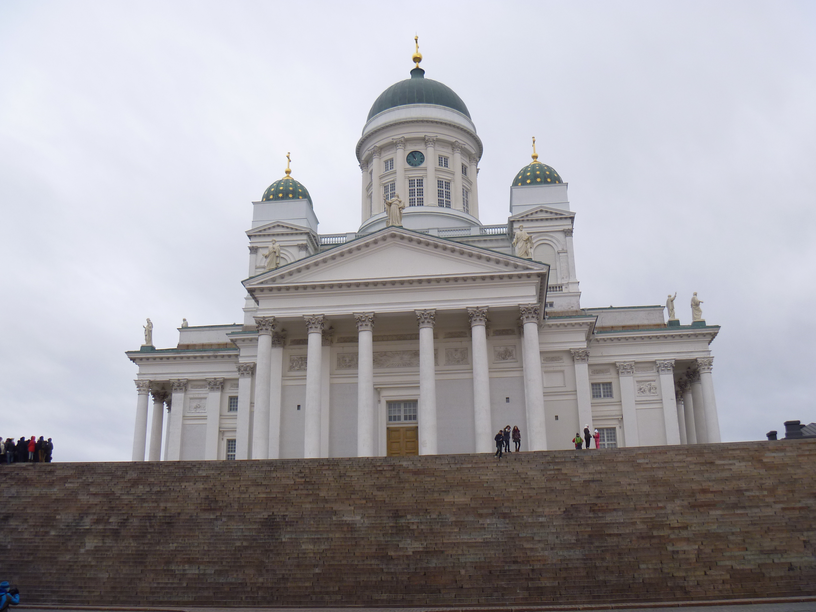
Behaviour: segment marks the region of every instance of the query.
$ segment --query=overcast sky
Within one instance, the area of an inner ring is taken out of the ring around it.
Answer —
[[[816,273],[816,2],[654,2],[437,2],[85,1],[2,0],[0,7],[0,436],[52,436],[56,461],[130,460],[136,403],[136,368],[123,353],[140,348],[145,317],[152,317],[156,348],[174,347],[183,316],[193,325],[241,322],[252,203],[284,172],[286,151],[291,151],[293,176],[310,190],[322,233],[356,231],[360,217],[360,172],[354,150],[372,102],[386,87],[409,76],[414,35],[418,33],[426,77],[446,83],[466,102],[485,147],[478,178],[482,223],[506,223],[511,181],[530,158],[530,138],[536,135],[540,160],[554,167],[567,183],[576,220],[574,244],[584,307],[660,304],[676,290],[680,322],[690,323],[690,295],[697,290],[706,322],[723,326],[711,349],[723,441],[757,440],[787,420],[816,421],[813,374],[816,363]]]

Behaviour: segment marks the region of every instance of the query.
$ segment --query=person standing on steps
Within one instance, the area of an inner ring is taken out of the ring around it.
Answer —
[[[580,433],[576,433],[576,437],[572,440],[575,446],[575,449],[578,450],[582,449],[584,441]]]
[[[503,429],[504,450],[510,454],[510,445],[511,429],[509,425],[508,425]]]
[[[515,447],[515,452],[520,452],[521,436],[518,426],[513,426],[512,437]]]
[[[494,456],[502,457],[502,452],[504,445],[504,433],[502,429],[500,429],[494,439],[496,443],[497,450]]]
[[[594,429],[594,434],[593,436],[595,445],[595,449],[599,449],[600,439],[600,435],[598,429]]]
[[[585,448],[588,449],[590,448],[591,433],[589,428],[587,424],[585,427],[583,431],[585,443]]]

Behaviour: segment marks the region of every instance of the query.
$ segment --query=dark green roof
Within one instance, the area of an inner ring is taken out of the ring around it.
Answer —
[[[298,181],[288,176],[271,184],[263,194],[262,201],[269,201],[303,199],[307,199],[311,204],[311,198],[306,188]]]
[[[459,96],[447,86],[437,81],[424,78],[424,70],[416,66],[411,72],[411,78],[397,83],[385,90],[377,99],[372,106],[367,118],[369,120],[376,115],[386,110],[404,105],[417,104],[429,104],[447,107],[460,112],[470,118],[469,112],[465,104]]]
[[[519,186],[555,184],[560,184],[564,182],[555,170],[551,167],[535,160],[534,162],[523,168],[515,178],[512,184],[514,186]]]

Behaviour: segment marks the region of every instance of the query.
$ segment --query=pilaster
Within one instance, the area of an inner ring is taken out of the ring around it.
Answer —
[[[218,451],[220,424],[220,414],[221,398],[224,382],[224,378],[207,378],[208,393],[206,405],[207,417],[206,423],[205,460],[214,460],[218,459]]]
[[[591,389],[588,370],[588,365],[590,353],[589,349],[571,349],[571,353],[573,358],[576,381],[576,390],[578,406],[579,425],[586,425],[592,433],[594,427],[592,420],[591,397]]]
[[[256,364],[254,363],[238,363],[237,368],[239,378],[238,401],[238,407],[236,429],[236,460],[246,460],[251,457],[250,432],[252,379]]]
[[[628,361],[626,362],[616,362],[618,370],[622,405],[624,436],[624,446],[629,447],[640,446],[635,399],[634,372],[635,361]]]
[[[165,460],[172,461],[176,461],[180,460],[181,445],[181,439],[183,424],[183,417],[187,386],[187,379],[170,380],[171,388],[171,403],[170,412],[168,417],[167,438],[167,447]]]

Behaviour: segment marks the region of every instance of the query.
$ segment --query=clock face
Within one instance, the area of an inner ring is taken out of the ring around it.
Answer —
[[[425,160],[425,157],[423,153],[418,151],[413,151],[407,154],[406,161],[410,166],[417,167],[423,164]]]

